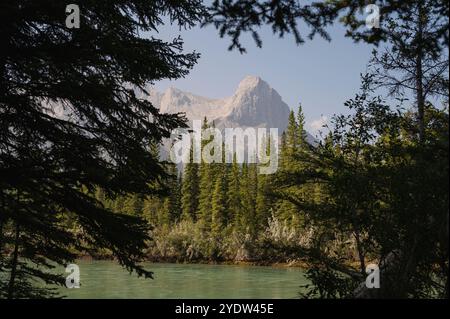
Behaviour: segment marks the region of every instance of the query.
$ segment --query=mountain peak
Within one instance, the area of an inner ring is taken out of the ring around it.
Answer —
[[[281,133],[286,127],[289,114],[289,108],[278,93],[267,83],[259,77],[250,75],[243,78],[239,84],[237,89],[232,96],[221,99],[212,99],[185,92],[173,87],[168,88],[162,95],[154,94],[151,102],[158,106],[162,113],[178,113],[183,112],[189,120],[202,119],[206,116],[209,121],[215,120],[216,127],[220,128],[229,127],[269,127],[278,128]]]
[[[244,80],[243,78],[239,84],[238,89],[238,91],[247,90],[255,88],[261,85],[263,85],[267,86],[269,85],[260,78],[261,77],[251,75],[249,75],[244,78]]]

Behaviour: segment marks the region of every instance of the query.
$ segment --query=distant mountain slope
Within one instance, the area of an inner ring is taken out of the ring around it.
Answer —
[[[212,99],[200,96],[171,87],[162,93],[152,90],[150,91],[150,101],[164,113],[172,113],[183,112],[190,121],[197,119],[201,120],[206,116],[210,122],[214,120],[216,127],[220,128],[231,127],[257,127],[278,128],[280,134],[286,129],[290,110],[288,106],[282,99],[278,92],[267,83],[260,78],[255,76],[246,76],[239,84],[237,89],[231,97],[220,99]],[[308,132],[308,140],[314,143],[314,139]]]

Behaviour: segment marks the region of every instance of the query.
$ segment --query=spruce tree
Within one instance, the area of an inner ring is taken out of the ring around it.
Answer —
[[[289,114],[288,121],[288,125],[286,131],[286,142],[288,163],[288,167],[292,167],[293,159],[296,150],[297,150],[299,138],[298,137],[298,130],[299,130],[294,111],[292,109]]]
[[[274,208],[274,202],[270,196],[272,187],[271,182],[273,175],[258,174],[258,179],[257,187],[256,204],[256,221],[258,230],[264,229],[267,225],[269,219]],[[276,150],[273,139],[269,135],[265,143],[261,147],[261,152],[265,152],[265,156],[270,156],[272,151],[273,152]],[[258,172],[261,167],[269,165],[260,163],[258,165]]]
[[[178,222],[180,221],[182,217],[181,202],[181,196],[182,178],[181,174],[178,175],[176,179],[173,186],[173,191],[171,191],[171,207],[172,205],[171,220],[173,222]],[[177,170],[176,166],[175,165],[175,170]]]
[[[111,1],[107,2],[87,1],[80,5],[81,27],[69,29],[65,24],[66,3],[58,1],[2,1],[0,7],[2,48],[0,55],[0,184],[2,203],[2,223],[13,225],[14,231],[3,234],[14,244],[2,247],[1,256],[12,249],[11,263],[1,265],[2,277],[7,276],[9,280],[8,289],[0,289],[0,295],[9,298],[35,297],[39,292],[26,286],[36,277],[45,279],[49,283],[64,284],[64,276],[54,276],[47,272],[49,260],[64,265],[74,261],[73,247],[82,252],[93,248],[110,249],[116,260],[130,271],[135,271],[140,275],[151,276],[151,272],[144,270],[138,263],[144,257],[143,250],[149,237],[148,226],[142,218],[110,212],[94,196],[95,189],[102,188],[109,198],[132,193],[150,194],[154,191],[147,184],[165,178],[164,168],[149,150],[149,143],[169,136],[172,129],[186,124],[181,115],[162,114],[149,102],[145,90],[149,83],[167,78],[174,79],[185,76],[196,62],[198,55],[194,53],[184,53],[180,37],[170,42],[143,35],[157,34],[164,18],[182,27],[189,27],[202,20],[205,12],[200,1],[167,2],[163,1]],[[60,216],[69,217],[84,231],[75,234],[68,231],[60,220]],[[38,269],[28,269],[33,262]],[[90,192],[81,191],[85,186]]]
[[[170,162],[166,162],[165,165],[167,173],[167,179],[165,183],[167,187],[167,191],[165,200],[167,208],[168,219],[169,223],[168,224],[173,222],[179,219],[181,214],[180,189],[178,174],[178,170],[176,164]]]
[[[281,135],[280,144],[279,164],[279,168],[280,170],[284,170],[287,168],[288,160],[287,148],[286,139],[286,131],[283,131]]]
[[[227,196],[228,216],[229,222],[236,226],[241,217],[242,212],[242,208],[240,188],[241,183],[240,178],[240,167],[237,162],[236,153],[233,156],[233,161],[230,168],[228,172],[228,191]]]
[[[300,104],[299,104],[297,116],[297,144],[300,149],[303,149],[306,145],[307,141],[306,138],[305,121],[305,117],[303,111],[302,105]]]
[[[227,191],[228,187],[226,175],[228,173],[224,169],[216,178],[214,188],[212,196],[211,229],[211,236],[216,237],[220,235],[227,222]]]
[[[257,170],[256,163],[250,163],[244,162],[242,166],[241,183],[240,191],[241,195],[241,203],[242,211],[238,222],[239,222],[238,226],[240,230],[245,232],[253,237],[255,235],[256,225],[256,211],[257,179]]]
[[[240,178],[240,201],[241,199],[240,205],[241,209],[240,210],[240,214],[235,216],[235,226],[238,231],[243,232],[246,230],[246,226],[245,222],[246,218],[245,216],[248,212],[251,204],[248,192],[249,186],[248,187],[249,181],[249,175],[248,166],[247,162],[242,163]]]
[[[259,181],[256,161],[249,164],[248,169],[248,188],[249,200],[250,204],[249,209],[246,214],[246,219],[245,223],[246,223],[250,233],[255,240],[256,232],[258,225],[258,221],[256,209],[257,207],[256,203],[258,190]],[[256,157],[256,155],[253,156]]]
[[[288,172],[291,172],[299,168],[296,159],[296,155],[298,154],[299,142],[299,126],[296,120],[295,114],[293,110],[291,110],[288,119],[288,124],[284,136],[282,136],[281,155],[281,160],[282,164],[278,175],[282,175]],[[292,220],[297,212],[295,206],[289,201],[281,199],[277,202],[276,215],[283,220],[292,221]],[[293,189],[283,189],[283,193],[288,193],[292,195]],[[274,193],[278,193],[277,189]]]
[[[184,168],[183,177],[181,180],[181,211],[183,220],[189,220],[196,221],[197,217],[199,196],[199,166],[197,163],[193,163],[193,149],[191,144],[190,158],[189,162],[185,164]]]
[[[200,221],[204,230],[209,232],[211,221],[211,203],[212,195],[211,191],[214,186],[214,172],[211,163],[206,163],[202,155],[199,171],[199,195],[198,214],[198,218]],[[202,127],[202,131],[207,129],[210,127],[205,116]],[[205,145],[212,141],[209,139],[204,139],[202,135],[202,150]]]

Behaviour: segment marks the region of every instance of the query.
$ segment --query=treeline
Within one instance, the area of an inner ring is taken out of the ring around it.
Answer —
[[[269,164],[250,162],[238,163],[235,154],[232,163],[225,163],[225,154],[222,154],[222,163],[207,163],[203,160],[199,164],[189,161],[180,172],[174,163],[166,162],[167,178],[165,182],[168,192],[164,197],[133,194],[121,196],[113,200],[108,200],[101,189],[97,189],[95,197],[109,209],[113,211],[141,217],[147,220],[153,227],[152,235],[153,241],[148,252],[149,258],[157,260],[182,261],[252,261],[261,263],[284,262],[296,259],[280,250],[276,252],[268,251],[267,241],[284,241],[292,243],[307,240],[308,234],[302,216],[289,201],[277,198],[272,186],[275,176],[291,170],[297,165],[294,160],[298,150],[307,147],[306,133],[304,129],[304,116],[300,105],[296,114],[291,110],[288,121],[288,127],[281,137],[278,168],[279,174],[259,174],[259,167]],[[272,140],[268,139],[262,149],[268,154],[275,149]],[[204,130],[214,125],[205,118],[202,129]],[[203,147],[212,140],[202,140]],[[312,188],[309,195],[314,196]],[[153,152],[159,152],[157,146]]]

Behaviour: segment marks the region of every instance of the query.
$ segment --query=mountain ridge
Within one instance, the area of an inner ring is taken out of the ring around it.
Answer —
[[[246,76],[240,83],[232,96],[217,99],[201,96],[190,92],[186,92],[172,86],[168,88],[163,92],[159,92],[153,89],[150,92],[150,99],[153,105],[158,108],[164,113],[176,113],[180,112],[185,113],[188,120],[201,120],[206,116],[209,121],[214,121],[217,128],[234,127],[275,127],[282,131],[286,128],[288,116],[290,111],[289,107],[282,99],[276,90],[269,86],[269,84],[257,76]]]

